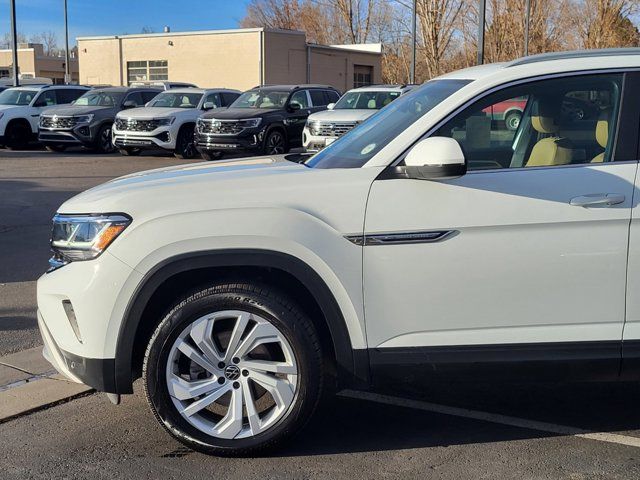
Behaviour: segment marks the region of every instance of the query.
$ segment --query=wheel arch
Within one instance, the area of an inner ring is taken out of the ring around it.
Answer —
[[[139,284],[127,306],[117,340],[115,363],[115,385],[118,393],[131,393],[133,381],[137,374],[142,351],[146,348],[146,338],[153,330],[166,310],[154,309],[154,295],[162,296],[163,288],[170,288],[173,280],[183,287],[182,294],[187,290],[181,283],[182,276],[194,277],[192,288],[198,285],[198,276],[192,276],[193,272],[198,272],[202,278],[201,286],[214,279],[237,279],[244,273],[267,272],[279,276],[273,278],[288,279],[286,293],[296,293],[295,300],[305,303],[303,307],[310,314],[330,350],[329,354],[334,365],[338,383],[342,386],[352,385],[365,386],[369,384],[369,365],[366,349],[353,349],[346,323],[340,307],[327,284],[312,268],[300,259],[281,252],[247,249],[204,251],[179,255],[165,260],[150,270]]]

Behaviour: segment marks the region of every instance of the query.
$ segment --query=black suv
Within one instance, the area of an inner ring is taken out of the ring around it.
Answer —
[[[112,127],[116,114],[122,110],[143,106],[161,92],[161,88],[147,88],[108,87],[110,88],[98,88],[90,90],[80,97],[71,105],[48,109],[40,115],[39,132],[39,140],[48,150],[57,151],[63,151],[70,146],[84,146],[102,153],[109,153],[115,150],[112,140]]]
[[[196,125],[195,138],[197,148],[205,160],[213,160],[221,157],[223,153],[245,151],[266,154],[278,154],[287,153],[291,147],[302,146],[302,134],[308,115],[326,108],[328,104],[336,102],[341,94],[331,86],[323,85],[270,85],[254,88],[244,93],[226,109],[218,109],[201,115]]]

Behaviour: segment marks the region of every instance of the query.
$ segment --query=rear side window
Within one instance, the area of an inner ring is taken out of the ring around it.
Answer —
[[[68,104],[76,100],[86,92],[86,90],[74,89],[62,89],[56,90],[57,102],[59,104]]]
[[[221,92],[223,106],[228,106],[232,104],[240,95],[239,93],[227,92],[223,92],[222,94]]]
[[[218,93],[211,93],[207,95],[206,95],[204,100],[203,105],[206,103],[213,103],[215,109],[221,106],[221,102],[220,97]]]
[[[149,102],[150,101],[157,96],[160,92],[158,91],[144,91],[143,93],[142,91],[142,96],[145,103]]]
[[[329,103],[331,103],[327,101],[327,96],[324,91],[320,90],[310,90],[310,92],[312,103],[314,107],[325,106]]]
[[[144,100],[141,92],[133,92],[129,94],[128,94],[124,101],[132,101],[134,102],[136,106],[142,106],[146,103]]]

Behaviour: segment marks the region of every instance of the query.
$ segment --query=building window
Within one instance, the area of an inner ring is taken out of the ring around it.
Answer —
[[[127,78],[129,86],[132,82],[141,81],[164,81],[168,80],[168,60],[152,60],[150,61],[133,61],[127,62]]]
[[[10,70],[6,69],[0,69],[0,78],[3,77],[9,77],[11,74]]]
[[[354,65],[354,83],[353,87],[356,88],[361,87],[368,86],[372,84],[373,71],[373,67],[371,66]]]

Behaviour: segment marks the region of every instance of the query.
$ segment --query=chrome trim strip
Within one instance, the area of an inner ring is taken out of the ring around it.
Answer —
[[[363,235],[345,235],[346,239],[357,245],[362,246],[391,245],[431,243],[439,242],[456,235],[460,232],[456,230],[438,230],[436,231],[393,232],[391,233],[367,234]]]

